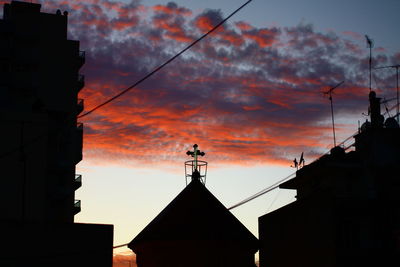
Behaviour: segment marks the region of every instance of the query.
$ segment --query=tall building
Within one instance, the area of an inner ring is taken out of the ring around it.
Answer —
[[[399,168],[400,164],[400,131],[398,122],[392,117],[385,120],[380,111],[380,98],[372,91],[369,96],[371,121],[363,124],[355,138],[354,150],[347,153],[343,147],[334,147],[330,153],[297,171],[295,178],[280,185],[281,188],[297,190],[296,201],[259,218],[260,256],[260,267],[274,267],[305,266],[309,267],[380,266],[400,266],[400,202],[398,195],[400,188]]]
[[[169,267],[189,266],[194,267],[255,267],[254,255],[258,250],[258,240],[225,206],[206,188],[202,181],[205,176],[201,175],[201,171],[196,158],[192,166],[191,181],[179,195],[169,204],[129,243],[128,247],[135,253],[138,267],[156,267],[160,266]],[[197,145],[195,145],[195,157],[196,152]]]
[[[3,18],[0,22],[0,69],[0,111],[3,128],[1,132],[1,163],[4,180],[0,190],[0,197],[4,205],[0,214],[0,220],[14,220],[40,222],[73,222],[74,216],[80,208],[74,197],[76,189],[80,187],[80,176],[75,173],[75,166],[82,158],[82,125],[77,122],[77,114],[83,110],[83,101],[77,98],[78,92],[84,85],[83,76],[78,73],[85,60],[85,53],[79,50],[79,41],[67,40],[67,26],[68,16],[67,12],[55,14],[40,13],[41,5],[14,1],[4,5]]]
[[[77,116],[83,109],[83,100],[78,99],[78,93],[84,86],[84,76],[80,74],[79,70],[85,62],[85,53],[79,49],[79,41],[67,39],[68,12],[58,10],[54,14],[42,13],[40,4],[13,1],[9,4],[4,4],[3,19],[0,20],[0,120],[3,128],[0,134],[0,162],[2,177],[2,184],[0,188],[0,199],[3,204],[0,209],[0,221],[2,240],[10,248],[0,251],[0,266],[32,266],[26,263],[33,263],[39,266],[80,266],[77,262],[95,263],[99,259],[85,259],[91,252],[87,247],[97,247],[102,254],[97,256],[103,260],[103,266],[111,266],[112,254],[112,226],[74,224],[74,217],[80,210],[80,202],[75,199],[75,192],[81,185],[81,176],[75,172],[75,165],[82,160],[83,126],[77,120]],[[26,258],[15,252],[18,247],[30,247]],[[93,244],[97,239],[99,244]],[[66,255],[70,256],[65,260]]]

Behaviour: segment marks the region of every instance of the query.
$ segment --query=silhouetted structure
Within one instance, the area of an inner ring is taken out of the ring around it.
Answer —
[[[394,118],[388,118],[385,123],[380,111],[380,98],[372,91],[369,97],[370,102],[371,122],[366,122],[355,137],[355,150],[347,153],[340,147],[333,148],[330,154],[325,156],[297,171],[295,178],[280,185],[281,188],[297,190],[297,201],[259,218],[260,250],[260,267],[272,267],[305,266],[309,267],[334,266],[400,266],[400,202],[398,196],[400,185],[399,169],[400,163],[400,129]]]
[[[258,250],[258,239],[226,209],[212,194],[201,181],[199,171],[195,168],[192,175],[192,180],[180,194],[129,243],[128,247],[136,253],[138,267],[177,267],[181,266],[202,267],[211,267],[215,266],[222,267],[255,267],[254,255]],[[196,155],[196,146],[194,151]]]
[[[82,160],[82,147],[83,131],[82,124],[77,122],[77,116],[83,109],[83,101],[77,98],[78,92],[84,87],[84,76],[79,74],[79,70],[85,61],[85,53],[79,50],[79,41],[67,40],[67,32],[68,12],[52,14],[40,13],[41,4],[14,1],[4,5],[3,17],[0,21],[0,109],[2,129],[1,133],[0,160],[3,180],[0,189],[1,208],[0,219],[2,242],[7,248],[0,252],[0,266],[79,266],[84,265],[111,266],[112,258],[112,226],[74,224],[74,215],[80,211],[80,201],[75,200],[75,190],[81,186],[81,176],[75,173],[75,165]],[[21,247],[28,249],[21,253]]]

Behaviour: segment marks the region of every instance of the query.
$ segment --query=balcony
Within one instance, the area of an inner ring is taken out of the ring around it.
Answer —
[[[82,67],[85,63],[85,51],[79,51],[78,56],[78,68]]]
[[[74,203],[74,215],[75,215],[81,211],[81,200],[75,200]]]
[[[78,115],[83,111],[84,107],[84,100],[82,99],[78,99],[77,104],[77,110],[76,115]]]
[[[79,92],[85,85],[85,76],[81,74],[78,74],[77,85],[77,91]]]
[[[82,159],[82,155],[83,137],[83,124],[81,123],[77,123],[76,131],[76,135],[75,152],[74,163],[76,164],[80,162]]]
[[[81,187],[82,183],[82,175],[80,174],[75,174],[74,186],[74,190],[76,190]]]

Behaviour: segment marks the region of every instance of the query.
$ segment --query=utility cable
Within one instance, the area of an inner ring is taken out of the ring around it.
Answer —
[[[277,193],[274,198],[271,202],[267,210],[266,209],[266,213],[269,213],[270,210],[273,205],[282,191],[280,190],[278,190]]]
[[[234,209],[251,201],[265,194],[274,190],[279,187],[279,185],[287,181],[293,179],[296,174],[296,172],[293,173],[279,180],[273,184],[249,197],[228,208],[228,210],[230,210]],[[359,133],[357,132],[347,138],[338,145],[341,146],[345,144],[345,143]],[[123,244],[115,246],[112,248],[114,249],[126,246],[130,243],[126,243],[128,244]],[[325,153],[321,156],[321,157],[325,155],[329,153],[329,151]],[[390,110],[395,109],[395,105],[394,107],[390,108]],[[273,202],[277,199],[277,196],[276,196]],[[318,160],[320,157],[319,157],[315,160]],[[349,147],[353,145],[352,143]]]
[[[245,199],[234,205],[228,208],[228,210],[231,210],[249,202],[279,187],[279,185],[286,181],[291,179],[295,176],[296,172],[295,172],[276,182],[270,186]]]
[[[170,63],[182,54],[199,42],[207,36],[213,32],[228,20],[234,15],[251,2],[253,0],[249,0],[243,4],[224,19],[216,25],[210,30],[194,41],[189,45],[178,53],[162,64],[130,86],[116,95],[112,97],[106,101],[95,107],[83,114],[77,117],[80,118],[84,117],[90,114],[121,96],[129,91],[146,80],[164,67]]]
[[[271,191],[275,189],[282,183],[292,178],[296,174],[294,173],[293,173],[288,176],[278,181],[272,185],[264,189],[240,202],[234,205],[227,209],[229,210],[233,209],[242,205],[258,197]],[[115,246],[113,246],[113,250],[114,249],[127,246],[129,243],[125,244],[123,244]]]

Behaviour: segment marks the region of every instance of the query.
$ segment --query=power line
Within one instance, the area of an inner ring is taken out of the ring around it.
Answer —
[[[285,181],[292,179],[293,177],[296,173],[293,173],[278,181],[272,185],[247,198],[244,200],[234,205],[227,209],[230,210],[236,208],[254,199],[271,191],[277,188],[282,183]],[[130,243],[125,243],[127,244],[116,245],[118,246],[113,246],[113,249],[124,247],[128,245]]]
[[[113,250],[114,249],[127,246],[129,243],[125,243],[127,244],[116,245],[118,246],[113,246]]]
[[[269,192],[270,192],[279,187],[280,184],[287,181],[293,179],[296,174],[296,172],[295,172],[279,180],[273,184],[262,190],[243,200],[228,208],[226,209],[230,210],[234,209],[251,201]],[[339,146],[344,146],[346,142],[359,133],[357,132],[347,138],[338,145]],[[128,245],[130,243],[125,243],[127,244],[122,244],[115,246],[113,246],[113,249],[124,247]],[[345,147],[345,150],[351,147],[351,146],[355,144],[353,143],[347,147]],[[321,155],[321,157],[329,153],[329,151]],[[395,107],[395,106],[391,108],[392,109],[396,108]],[[315,160],[318,160],[320,157],[319,157]]]
[[[116,99],[129,91],[147,79],[157,72],[170,63],[186,51],[199,42],[218,28],[234,15],[251,2],[253,0],[249,0],[243,4],[224,19],[216,25],[210,30],[178,53],[162,64],[149,73],[139,80],[132,85],[127,88],[116,95],[85,113],[77,117],[80,118],[84,117],[86,116]]]
[[[295,176],[296,172],[293,173],[280,180],[276,182],[270,186],[245,199],[234,205],[228,208],[228,210],[230,210],[236,208],[253,200],[279,187],[279,185],[286,181],[291,179]]]

